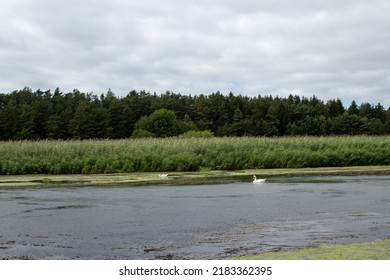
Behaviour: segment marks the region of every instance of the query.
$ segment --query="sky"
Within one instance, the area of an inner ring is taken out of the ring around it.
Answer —
[[[314,95],[324,101],[340,98],[347,107],[352,100],[374,104],[380,103],[387,108],[390,104],[390,0],[215,0],[66,0],[0,0],[0,92],[7,93],[27,87],[45,90],[58,88],[65,93],[74,89],[99,95],[111,89],[117,96],[125,96],[130,90],[143,90],[159,93],[170,91],[187,95],[209,94],[218,91],[227,94],[231,92],[248,96],[269,95],[285,97],[290,94],[309,97]]]

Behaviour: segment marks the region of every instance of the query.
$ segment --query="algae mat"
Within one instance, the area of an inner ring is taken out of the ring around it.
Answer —
[[[314,176],[355,175],[390,175],[390,166],[356,166],[354,167],[329,167],[286,169],[252,169],[232,171],[218,170],[205,170],[198,172],[171,172],[165,177],[161,177],[159,173],[155,172],[133,173],[90,174],[73,174],[51,175],[45,174],[23,175],[0,175],[0,188],[27,187],[77,186],[93,186],[132,185],[142,185],[159,184],[164,185],[187,184],[209,184],[226,183],[240,181],[252,181],[252,175],[268,178],[282,176]]]
[[[348,244],[321,244],[320,246],[300,249],[296,249],[276,252],[267,252],[254,255],[237,258],[237,259],[256,260],[390,260],[390,239],[385,239],[383,240],[377,240],[373,242],[356,243]]]

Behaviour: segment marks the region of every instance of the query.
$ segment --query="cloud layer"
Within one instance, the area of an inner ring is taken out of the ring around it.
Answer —
[[[289,1],[242,0],[184,1],[175,0],[161,1],[150,0],[138,1],[114,0],[109,1],[95,0],[60,1],[56,0],[27,0],[9,1],[2,1],[0,33],[0,92],[7,92],[27,86],[34,88],[53,89],[58,86],[65,92],[76,88],[85,92],[104,93],[110,88],[118,95],[126,95],[131,89],[154,91],[160,93],[169,90],[186,94],[210,93],[218,90],[225,93],[232,92],[246,95],[269,94],[285,96],[290,93],[308,96],[314,95],[325,100],[339,98],[347,103],[354,99],[359,102],[381,103],[386,106],[390,105],[390,4],[387,0]]]

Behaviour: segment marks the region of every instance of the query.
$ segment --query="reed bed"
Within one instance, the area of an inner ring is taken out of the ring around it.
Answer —
[[[18,141],[0,142],[0,175],[37,174],[89,174],[143,172],[166,172],[210,170],[232,170],[274,168],[340,167],[351,166],[390,165],[390,137],[382,136],[348,136],[343,137],[296,137],[274,138],[237,137],[221,138],[182,138],[107,140],[61,141],[54,140],[36,141]]]

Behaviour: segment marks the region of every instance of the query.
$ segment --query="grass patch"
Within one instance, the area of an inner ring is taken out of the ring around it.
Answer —
[[[297,249],[275,252],[267,252],[258,254],[251,256],[246,256],[237,258],[235,259],[256,260],[390,260],[390,239],[383,239],[381,240],[377,240],[373,242],[345,244],[321,244],[320,246],[301,249]]]
[[[47,177],[41,179],[42,183],[52,183],[52,179],[50,178],[45,178]]]

